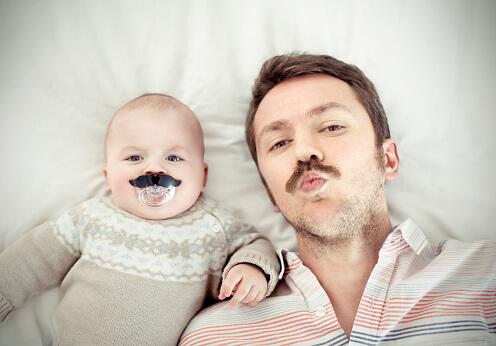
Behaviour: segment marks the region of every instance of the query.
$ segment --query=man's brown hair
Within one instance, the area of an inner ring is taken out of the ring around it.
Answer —
[[[390,138],[390,132],[385,112],[377,92],[373,84],[358,67],[346,63],[327,55],[299,54],[294,53],[283,55],[275,56],[269,59],[262,65],[261,69],[252,89],[252,97],[245,124],[245,135],[252,156],[258,167],[258,162],[253,127],[254,118],[260,104],[269,91],[278,84],[286,80],[296,77],[314,74],[326,74],[344,81],[352,88],[358,99],[365,108],[371,120],[375,132],[376,146],[380,148],[385,139]]]

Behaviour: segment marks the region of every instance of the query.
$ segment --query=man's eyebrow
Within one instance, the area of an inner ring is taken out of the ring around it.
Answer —
[[[345,106],[339,103],[335,102],[329,102],[324,104],[323,104],[313,108],[307,112],[306,111],[306,115],[311,117],[319,115],[330,109],[340,109],[352,114],[352,112]]]
[[[345,106],[339,103],[335,102],[329,102],[315,107],[306,112],[305,115],[311,117],[317,116],[321,114],[330,109],[338,109],[343,110],[351,114],[353,113]],[[259,133],[258,137],[261,138],[266,134],[275,131],[285,128],[289,128],[289,122],[285,120],[278,120],[266,125],[262,129]]]
[[[264,136],[266,134],[275,131],[277,131],[283,128],[288,128],[289,126],[288,122],[284,120],[277,120],[264,126],[260,132],[258,137],[260,138]]]

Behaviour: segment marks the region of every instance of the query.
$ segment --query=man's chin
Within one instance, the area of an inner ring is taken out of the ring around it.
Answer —
[[[294,227],[296,229],[300,229],[313,230],[315,231],[332,223],[332,220],[335,219],[335,214],[328,211],[322,210],[310,210],[307,212],[303,212],[296,215],[292,220],[287,219]]]
[[[316,222],[324,222],[329,219],[334,217],[337,211],[337,205],[330,200],[326,198],[319,196],[315,196],[314,198],[306,200],[303,205],[302,211],[302,215],[309,219],[316,220]]]

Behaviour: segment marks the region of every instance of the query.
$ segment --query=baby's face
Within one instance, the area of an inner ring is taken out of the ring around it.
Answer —
[[[190,208],[196,201],[203,190],[206,182],[207,166],[204,162],[203,132],[194,114],[182,108],[172,108],[160,111],[145,107],[129,111],[120,111],[114,119],[108,133],[106,153],[107,157],[104,172],[114,203],[119,207],[141,218],[158,220],[173,217]],[[176,187],[175,195],[171,201],[160,207],[150,207],[138,201],[138,190],[128,182],[146,174],[166,174],[182,181],[180,185]]]

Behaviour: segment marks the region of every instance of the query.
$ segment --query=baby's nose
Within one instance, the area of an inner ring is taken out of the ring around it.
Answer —
[[[150,171],[152,170],[145,172],[145,175],[165,175],[165,172],[161,171]]]
[[[145,174],[150,175],[148,174],[162,175],[166,174],[167,168],[165,161],[160,158],[156,157],[154,158],[150,158],[147,162],[146,166],[142,168],[147,172]]]

